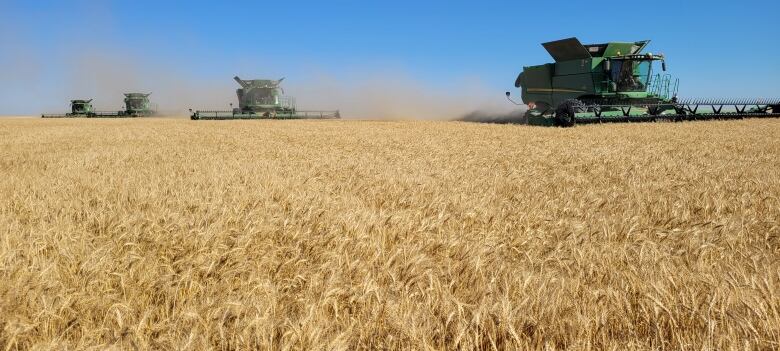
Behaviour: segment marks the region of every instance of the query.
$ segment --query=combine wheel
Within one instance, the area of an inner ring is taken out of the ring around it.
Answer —
[[[556,119],[559,125],[563,127],[569,127],[573,126],[576,122],[576,113],[580,111],[584,108],[584,104],[580,101],[576,99],[569,99],[560,104],[556,109],[555,114]]]

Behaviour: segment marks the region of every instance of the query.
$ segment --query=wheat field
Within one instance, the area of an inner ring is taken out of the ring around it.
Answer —
[[[319,350],[384,349],[596,349],[727,350],[780,349],[780,120],[606,125],[566,129],[435,121],[193,121],[178,119],[85,120],[0,119],[0,350],[47,349],[296,349]]]

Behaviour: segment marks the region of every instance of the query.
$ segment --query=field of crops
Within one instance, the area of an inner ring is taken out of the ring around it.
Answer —
[[[191,121],[183,119],[78,120],[0,119],[0,350],[39,348],[200,349],[308,349],[341,350],[362,348],[445,349],[778,349],[780,340],[780,120],[607,125],[565,129],[434,121]]]

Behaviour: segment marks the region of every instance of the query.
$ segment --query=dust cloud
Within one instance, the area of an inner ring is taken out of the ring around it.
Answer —
[[[344,118],[392,120],[454,120],[461,119],[472,111],[482,111],[487,114],[510,115],[516,107],[505,100],[503,92],[489,88],[478,79],[470,78],[453,79],[445,84],[435,84],[415,78],[406,72],[387,71],[382,73],[373,73],[347,78],[337,78],[326,73],[315,74],[306,82],[300,81],[290,82],[288,92],[296,97],[300,109],[340,109]]]
[[[198,72],[190,72],[167,64],[151,64],[145,61],[103,53],[93,52],[72,57],[68,62],[69,82],[66,90],[80,97],[93,97],[96,109],[103,111],[112,111],[123,108],[123,93],[133,92],[152,93],[150,99],[154,107],[162,115],[185,115],[189,108],[216,109],[228,109],[230,104],[236,98],[230,77],[224,81],[199,78]]]
[[[486,110],[479,110],[468,113],[458,118],[459,121],[504,124],[527,124],[527,120],[525,114],[527,110],[527,106],[517,106],[517,108],[513,111],[506,112]]]
[[[425,120],[463,120],[481,122],[499,122],[510,123],[518,118],[518,108],[506,100],[502,91],[490,88],[477,78],[456,78],[434,84],[399,70],[380,71],[369,67],[365,70],[375,73],[363,74],[358,70],[345,77],[323,71],[315,72],[305,69],[289,73],[282,85],[287,95],[295,97],[299,110],[339,110],[344,119]],[[47,113],[64,112],[70,99],[92,99],[97,111],[117,111],[123,109],[123,93],[133,92],[152,93],[150,100],[161,115],[186,116],[189,110],[229,110],[231,103],[237,106],[235,90],[240,87],[232,80],[233,74],[245,79],[279,79],[282,75],[277,72],[257,74],[221,67],[219,76],[204,74],[184,65],[146,60],[126,54],[117,54],[109,50],[96,50],[71,54],[63,60],[63,82],[52,95],[38,100],[55,100],[57,104],[46,103]]]

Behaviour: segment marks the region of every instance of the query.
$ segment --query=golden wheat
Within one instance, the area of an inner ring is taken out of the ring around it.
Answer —
[[[327,349],[700,349],[780,349],[780,120],[766,120],[589,126],[565,129],[441,122],[292,121],[86,120],[0,120],[0,349]]]

